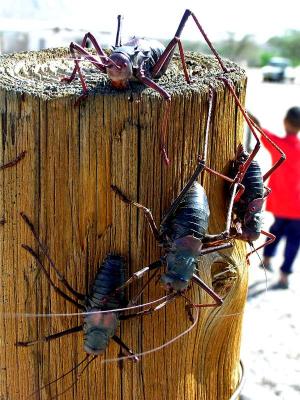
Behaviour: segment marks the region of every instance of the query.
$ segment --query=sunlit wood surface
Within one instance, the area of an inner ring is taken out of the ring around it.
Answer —
[[[26,348],[14,346],[17,341],[33,340],[80,324],[81,317],[35,318],[35,313],[70,313],[78,311],[54,292],[31,256],[20,247],[23,242],[38,250],[37,243],[19,215],[22,210],[30,217],[60,271],[79,292],[86,292],[93,280],[98,265],[109,251],[127,258],[128,275],[160,257],[161,252],[141,212],[121,202],[111,190],[111,184],[117,185],[130,197],[150,208],[158,225],[164,213],[187,181],[196,166],[198,155],[203,152],[203,138],[208,108],[208,82],[217,89],[217,101],[213,115],[209,141],[208,166],[225,173],[240,141],[243,122],[230,95],[217,78],[221,71],[213,58],[191,55],[187,57],[189,70],[193,79],[192,86],[186,85],[177,57],[161,83],[172,95],[167,143],[167,149],[171,162],[169,168],[163,164],[159,148],[164,101],[150,90],[135,84],[126,92],[113,92],[104,75],[85,69],[90,87],[97,86],[81,106],[73,106],[81,92],[80,81],[65,86],[59,81],[65,74],[70,73],[73,65],[65,49],[4,57],[0,58],[1,163],[7,162],[25,149],[27,156],[14,167],[1,171],[0,213],[7,221],[0,229],[1,278],[0,337],[0,394],[2,400],[16,400],[28,398],[45,399],[55,398],[75,381],[80,369],[40,390],[42,386],[60,377],[85,357],[82,332]],[[235,241],[234,250],[225,251],[227,259],[220,262],[216,254],[204,257],[199,262],[199,275],[225,299],[222,307],[201,309],[197,325],[192,332],[164,349],[142,357],[140,363],[104,363],[105,360],[118,357],[119,347],[112,341],[104,355],[99,356],[60,399],[119,400],[228,400],[240,380],[239,356],[242,316],[247,287],[247,269],[245,265],[245,246]],[[160,346],[189,327],[191,323],[187,318],[184,299],[179,299],[151,316],[122,322],[118,334],[137,354]],[[224,180],[206,173],[200,177],[209,197],[211,214],[209,232],[218,234],[223,230],[227,203]],[[237,71],[230,74],[243,101],[245,93],[245,76],[237,66]],[[163,296],[164,290],[152,281],[142,298],[143,302]],[[187,296],[197,303],[212,301],[199,287],[193,286]],[[142,286],[141,282],[131,286],[127,295],[129,299]],[[21,317],[21,313],[33,313],[33,318]],[[49,264],[41,254],[41,258],[49,270]],[[229,266],[232,270],[217,276]],[[51,270],[51,276],[59,284]]]

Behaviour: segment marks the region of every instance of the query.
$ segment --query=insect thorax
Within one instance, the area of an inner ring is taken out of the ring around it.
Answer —
[[[180,286],[187,287],[189,283],[192,278],[194,272],[197,265],[197,256],[187,251],[177,250],[172,250],[166,255],[165,260],[167,267],[166,273],[160,278],[163,283],[169,283],[173,284],[177,281]]]
[[[123,45],[119,47],[115,48],[114,52],[120,52],[127,55],[134,69],[138,69],[142,66],[143,70],[147,73],[151,72],[154,65],[155,65],[165,49],[165,47],[157,40],[134,37],[127,42]],[[160,73],[158,77],[161,75]]]
[[[164,220],[160,228],[160,233],[162,237],[168,237],[172,242],[182,237],[189,236],[189,235],[201,240],[207,232],[210,212],[207,197],[204,188],[199,183],[195,182],[179,204],[176,210]]]
[[[85,316],[84,321],[83,329],[84,333],[84,347],[85,351],[89,354],[99,354],[106,350],[110,339],[114,335],[118,325],[118,319],[116,313],[105,313],[105,314],[97,312],[99,309],[88,308],[87,311],[92,313]]]

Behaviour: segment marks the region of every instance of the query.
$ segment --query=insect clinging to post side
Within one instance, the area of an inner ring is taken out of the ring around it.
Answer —
[[[49,342],[56,339],[76,332],[83,331],[84,335],[84,349],[87,354],[85,358],[81,361],[73,368],[56,379],[39,388],[39,391],[51,385],[71,373],[84,363],[86,364],[73,382],[71,386],[67,387],[63,392],[58,394],[57,397],[71,388],[83,372],[93,360],[107,349],[110,339],[114,340],[121,348],[121,352],[126,355],[114,359],[108,360],[108,362],[117,361],[129,358],[135,362],[139,361],[139,357],[131,350],[127,346],[116,333],[120,321],[149,314],[164,306],[166,302],[162,303],[155,307],[131,314],[124,315],[122,311],[127,309],[127,303],[122,287],[125,281],[125,263],[124,258],[118,255],[108,254],[98,269],[90,291],[85,295],[75,291],[57,268],[49,255],[45,246],[39,237],[32,223],[25,213],[21,213],[22,218],[31,231],[36,240],[43,254],[48,261],[57,278],[61,283],[70,293],[72,297],[57,286],[52,279],[39,256],[30,246],[23,244],[22,246],[34,258],[52,287],[59,295],[82,311],[83,317],[83,324],[31,341],[18,341],[16,345],[22,347],[27,347],[40,342]],[[196,319],[191,327],[157,348],[149,350],[138,355],[140,356],[156,351],[167,346],[186,334],[195,326],[198,318],[198,314],[196,314]],[[169,297],[168,296],[146,304],[150,306],[163,300]],[[144,307],[144,305],[130,308]]]
[[[126,303],[123,289],[112,295],[117,287],[121,286],[125,280],[125,260],[120,256],[111,254],[106,257],[97,271],[93,285],[87,295],[82,294],[73,289],[67,281],[57,269],[54,263],[50,257],[44,245],[39,238],[32,223],[24,213],[21,213],[22,218],[30,229],[37,241],[43,253],[48,260],[58,279],[61,283],[75,298],[71,297],[57,286],[53,281],[49,273],[43,264],[39,256],[30,246],[22,244],[22,247],[32,255],[43,272],[53,289],[62,297],[74,305],[80,310],[86,313],[82,324],[66,330],[43,337],[37,340],[29,341],[22,341],[16,342],[17,346],[28,346],[33,345],[39,342],[48,342],[66,335],[77,332],[83,331],[84,335],[84,349],[87,355],[83,361],[77,365],[77,367],[85,361],[89,362],[85,367],[99,355],[107,349],[110,339],[114,340],[121,348],[124,353],[130,356],[133,361],[138,361],[138,357],[132,352],[116,333],[120,320],[130,318],[139,314],[131,315],[121,315],[113,310],[125,307]],[[106,310],[112,310],[112,312],[98,313]],[[87,361],[91,354],[93,358]]]
[[[81,45],[73,42],[70,45],[70,51],[74,59],[75,66],[70,77],[65,77],[62,81],[69,82],[73,81],[78,72],[83,89],[83,94],[80,98],[86,97],[88,90],[80,65],[80,61],[85,60],[89,61],[99,70],[103,73],[107,74],[113,87],[119,89],[124,89],[128,87],[130,81],[137,81],[158,92],[166,101],[170,101],[171,96],[160,84],[155,82],[159,78],[166,72],[173,57],[176,45],[178,44],[185,80],[190,84],[190,79],[185,60],[183,48],[180,38],[183,30],[188,19],[192,17],[194,21],[211,50],[217,59],[221,67],[224,72],[230,72],[224,64],[217,52],[213,46],[193,12],[186,9],[173,38],[166,47],[159,41],[136,37],[134,37],[124,44],[122,44],[121,35],[121,15],[118,16],[118,25],[115,45],[110,56],[107,55],[95,38],[91,33],[87,33],[83,39]],[[165,143],[165,139],[168,115],[168,108],[167,106],[163,119],[161,142],[161,149],[165,162],[169,162],[166,152]],[[96,50],[97,56],[90,54],[85,48],[88,38]]]
[[[234,183],[239,183],[244,187],[234,195],[233,203],[233,211],[236,217],[233,221],[234,228],[231,229],[231,237],[246,241],[252,245],[252,242],[258,239],[261,233],[270,238],[265,243],[247,254],[247,259],[252,253],[274,241],[274,235],[261,229],[262,227],[262,210],[265,199],[270,193],[270,189],[263,184],[270,176],[284,161],[286,157],[284,153],[251,119],[246,113],[237,96],[231,84],[226,78],[222,77],[223,81],[229,89],[233,96],[238,107],[242,113],[250,129],[257,141],[256,145],[252,153],[248,154],[244,149],[242,145],[238,146],[236,158],[232,161],[231,176],[234,177]],[[263,175],[258,163],[254,158],[260,147],[261,142],[256,132],[256,130],[270,142],[278,152],[279,158],[269,170]]]
[[[132,281],[141,277],[147,272],[151,270],[157,270],[163,266],[166,266],[166,273],[162,275],[160,280],[168,293],[174,293],[178,295],[184,294],[192,282],[194,282],[207,292],[216,302],[212,304],[193,305],[197,307],[216,306],[222,304],[222,299],[195,274],[198,257],[207,253],[230,247],[233,245],[228,239],[231,218],[227,218],[228,223],[224,232],[214,235],[207,234],[208,226],[208,221],[210,212],[206,194],[204,188],[197,181],[199,174],[206,169],[206,162],[208,142],[208,135],[212,113],[214,95],[213,91],[210,91],[208,114],[206,126],[203,157],[199,162],[193,174],[186,185],[167,211],[158,229],[154,221],[151,211],[144,206],[131,200],[124,195],[118,187],[112,185],[112,188],[119,197],[126,203],[137,207],[142,210],[151,228],[153,234],[159,245],[163,247],[165,254],[161,259],[138,271],[129,279],[123,287],[131,283]],[[229,207],[228,213],[231,217],[232,208]]]
[[[131,315],[122,318],[118,313],[112,313],[100,314],[95,311],[112,310],[125,307],[126,303],[123,290],[112,296],[115,289],[123,284],[125,280],[125,260],[120,256],[111,254],[107,256],[97,271],[94,282],[90,291],[87,295],[82,294],[73,289],[64,277],[60,273],[48,253],[44,245],[39,238],[32,223],[24,213],[20,214],[32,232],[40,247],[63,286],[77,299],[75,300],[55,285],[37,253],[29,246],[24,244],[21,246],[32,255],[45,275],[50,284],[57,293],[81,310],[87,313],[83,324],[67,330],[44,338],[38,341],[49,341],[65,335],[83,330],[85,336],[84,341],[84,349],[89,354],[97,355],[103,352],[107,348],[109,340],[112,339],[120,345],[122,349],[131,355],[134,355],[115,333],[120,319],[125,319]],[[18,342],[18,345],[26,346],[37,343],[37,341],[31,342]]]

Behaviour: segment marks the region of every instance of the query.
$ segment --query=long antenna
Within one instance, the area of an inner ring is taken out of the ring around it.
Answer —
[[[100,314],[113,313],[136,309],[139,308],[143,308],[157,303],[162,302],[168,299],[170,295],[167,295],[160,298],[146,303],[120,308],[104,310],[90,311],[83,312],[67,313],[42,313],[38,314],[30,313],[0,313],[0,315],[7,317],[17,317],[34,318],[32,317],[41,318],[46,318],[63,317],[70,316],[68,317],[77,316],[84,316],[96,314]]]
[[[265,277],[265,292],[268,292],[268,280],[266,270],[266,268],[262,259],[260,255],[257,250],[254,246],[252,242],[248,242],[251,248],[252,248],[252,252],[255,252],[257,255],[263,268]]]
[[[28,399],[33,396],[33,395],[38,393],[42,390],[51,385],[51,384],[56,382],[62,379],[66,376],[73,372],[75,370],[81,365],[88,359],[90,355],[88,353],[87,356],[81,361],[68,371],[57,378],[49,382],[41,387],[37,390],[31,393],[27,398]]]
[[[147,351],[132,355],[109,359],[105,359],[101,361],[102,364],[117,362],[121,360],[125,360],[131,358],[137,357],[141,357],[145,355],[147,355],[160,350],[168,346],[187,334],[195,327],[198,321],[199,315],[199,310],[195,308],[196,316],[192,325],[178,335],[174,337],[170,340],[155,348],[148,350]]]
[[[210,127],[211,123],[212,113],[213,106],[215,102],[215,92],[211,87],[209,90],[209,105],[207,119],[205,131],[205,137],[204,144],[203,159],[205,163],[207,159],[208,145],[208,140]]]
[[[58,395],[52,397],[51,399],[55,399],[59,397],[70,390],[76,383],[79,379],[83,373],[87,368],[97,357],[97,355],[95,355],[92,359],[87,362],[87,363],[83,368],[81,372],[79,372],[75,378],[69,386],[61,392],[57,394]]]
[[[115,42],[115,46],[118,47],[122,45],[121,35],[122,25],[122,19],[123,19],[122,15],[118,15],[117,18],[118,22],[116,38]]]

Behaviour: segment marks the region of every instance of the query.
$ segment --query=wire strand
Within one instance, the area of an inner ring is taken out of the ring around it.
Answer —
[[[115,358],[107,359],[101,361],[102,364],[110,363],[128,359],[136,357],[142,357],[144,356],[160,350],[168,346],[187,334],[195,327],[198,321],[199,315],[199,310],[195,308],[196,315],[195,319],[192,325],[184,331],[182,332],[178,335],[174,337],[170,340],[163,344],[157,347],[147,351],[132,355]]]
[[[128,307],[113,309],[104,310],[88,311],[84,312],[64,313],[4,313],[0,313],[0,316],[15,318],[23,317],[28,318],[35,318],[33,317],[42,318],[66,317],[79,316],[84,316],[96,314],[104,314],[109,313],[120,312],[150,306],[157,303],[162,302],[170,298],[169,294],[158,299],[145,303]]]

